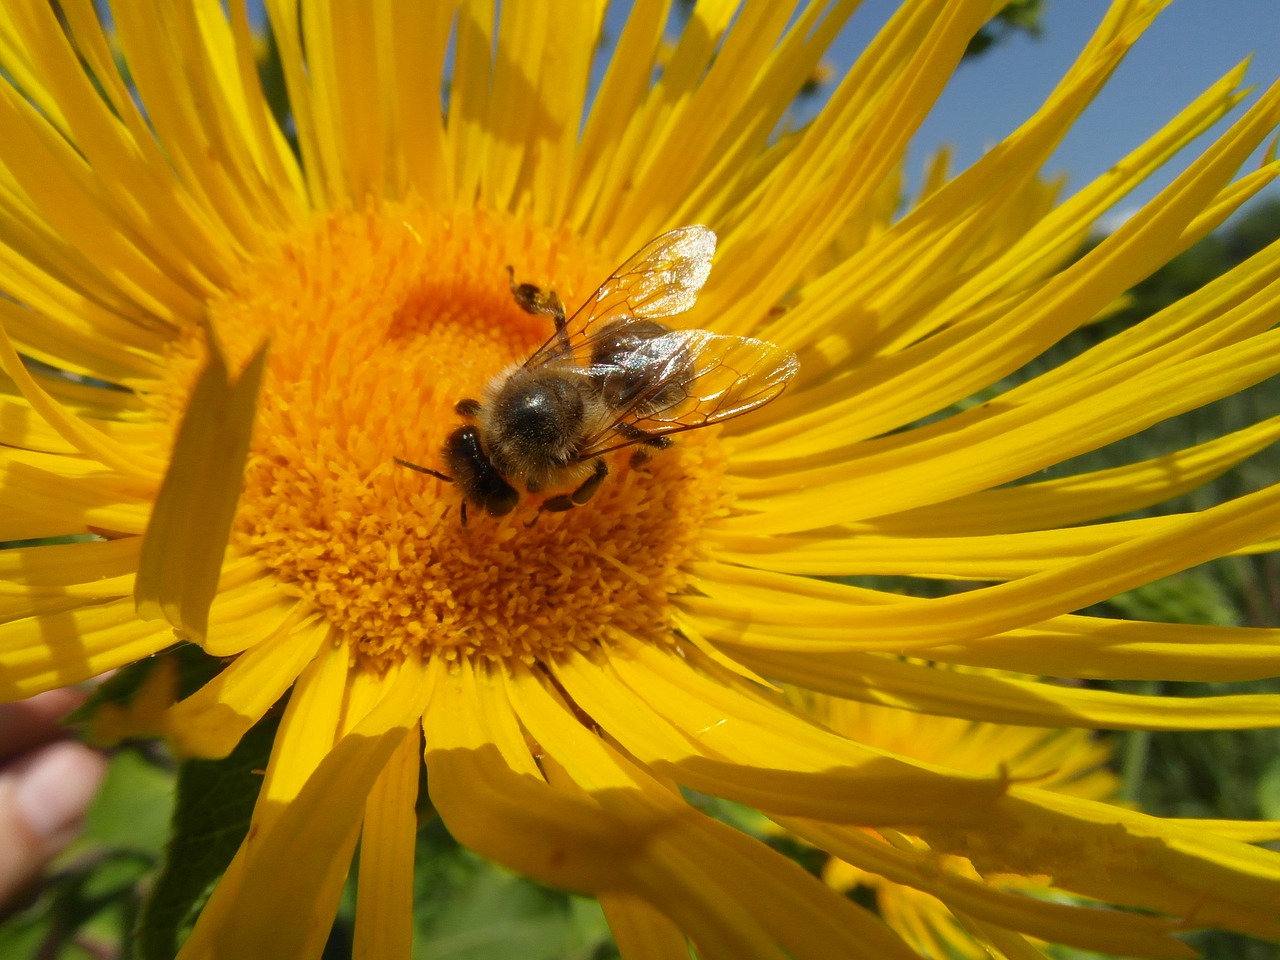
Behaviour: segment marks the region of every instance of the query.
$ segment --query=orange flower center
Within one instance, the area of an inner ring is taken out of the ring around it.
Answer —
[[[447,472],[441,450],[447,436],[463,422],[453,408],[460,399],[481,397],[487,381],[506,366],[527,356],[551,335],[551,320],[522,311],[508,287],[508,263],[517,280],[556,290],[572,312],[618,264],[568,235],[477,212],[442,216],[416,204],[331,216],[306,227],[246,270],[231,292],[211,307],[212,327],[233,359],[245,357],[266,332],[271,354],[232,543],[260,555],[290,589],[324,612],[358,654],[380,660],[408,652],[536,658],[591,644],[617,631],[658,643],[670,636],[666,599],[684,586],[682,568],[695,551],[702,522],[721,507],[722,458],[711,431],[697,431],[635,468],[626,449],[608,457],[609,476],[589,503],[565,513],[539,512],[540,503],[555,490],[522,495],[515,511],[497,519],[472,505],[464,526],[460,488],[396,464],[395,457]],[[175,361],[175,382],[188,386],[204,350],[194,339]]]

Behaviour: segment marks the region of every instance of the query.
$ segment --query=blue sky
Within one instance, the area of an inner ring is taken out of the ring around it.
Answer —
[[[1144,35],[1062,145],[1049,166],[1069,173],[1068,191],[1081,186],[1141,142],[1235,64],[1253,53],[1247,78],[1258,89],[1229,116],[1234,117],[1280,76],[1280,0],[1175,0]],[[1040,40],[1017,36],[972,62],[963,64],[919,135],[910,166],[914,183],[927,151],[945,142],[955,147],[957,165],[968,165],[1034,111],[1082,47],[1108,6],[1106,0],[1048,0]],[[894,0],[867,0],[829,55],[832,63],[843,71],[898,4]],[[1142,185],[1117,211],[1118,216],[1154,195],[1207,144],[1202,141],[1179,154],[1170,166]],[[1230,120],[1213,128],[1220,132]]]

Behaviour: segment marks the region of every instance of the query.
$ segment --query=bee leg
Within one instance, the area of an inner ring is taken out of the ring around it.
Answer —
[[[455,412],[466,418],[471,419],[477,416],[481,409],[481,405],[479,401],[470,398],[466,398],[458,401],[455,405]]]
[[[642,464],[650,457],[653,450],[667,449],[674,443],[670,437],[662,435],[653,435],[629,423],[619,421],[613,429],[629,442],[641,444],[632,454],[630,463],[633,468]]]
[[[514,269],[509,264],[506,268],[509,275],[509,286],[514,299],[521,308],[530,314],[552,316],[555,321],[557,329],[561,329],[566,324],[564,305],[554,290],[546,291],[536,285],[528,283],[516,283],[514,279]]]
[[[508,264],[506,268],[509,275],[509,286],[514,299],[521,308],[530,314],[552,316],[561,353],[567,354],[571,351],[566,332],[567,323],[565,309],[562,301],[554,290],[546,291],[534,284],[524,283],[517,284],[514,279],[514,268]]]
[[[608,467],[603,459],[597,458],[594,462],[594,472],[570,495],[574,505],[582,505],[589,501],[596,493],[608,474]]]
[[[634,449],[629,460],[629,464],[632,469],[638,468],[644,465],[651,459],[652,455],[649,449],[642,446]]]
[[[410,462],[398,457],[393,457],[393,460],[398,464],[416,471],[422,473],[432,476],[445,482],[451,483],[455,482],[453,478],[436,470],[429,468]]]
[[[562,494],[549,498],[541,504],[540,511],[563,512],[584,504],[593,497],[608,474],[608,467],[602,459],[597,458],[594,462],[594,471],[581,485],[570,494]]]

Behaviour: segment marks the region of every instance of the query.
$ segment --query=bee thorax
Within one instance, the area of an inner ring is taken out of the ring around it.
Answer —
[[[486,437],[494,466],[505,476],[538,486],[553,481],[556,473],[575,461],[583,443],[588,403],[594,388],[587,378],[573,370],[554,370],[534,371],[518,370],[507,379],[487,405]]]

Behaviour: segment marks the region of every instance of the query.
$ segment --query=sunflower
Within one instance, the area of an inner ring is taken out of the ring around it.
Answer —
[[[1076,259],[1091,224],[1153,170],[1243,99],[1237,68],[1091,185],[1045,204],[1040,171],[1058,142],[1163,4],[1117,1],[1045,104],[1004,141],[887,224],[882,215],[911,138],[994,5],[988,0],[915,0],[899,10],[809,123],[791,127],[787,112],[857,3],[698,3],[659,67],[669,4],[638,0],[593,84],[604,3],[266,3],[288,109],[265,95],[254,24],[240,2],[115,3],[109,30],[87,4],[18,0],[0,7],[0,252],[2,539],[44,541],[0,553],[6,623],[0,626],[0,694],[12,699],[82,680],[186,641],[225,663],[215,677],[167,713],[172,742],[189,756],[222,757],[288,693],[248,834],[184,944],[181,956],[318,956],[359,842],[356,955],[408,956],[415,800],[424,756],[431,804],[462,844],[545,883],[598,896],[625,956],[780,957],[915,957],[882,920],[758,841],[687,804],[681,787],[751,805],[842,861],[940,898],[994,951],[1027,956],[1026,936],[1127,956],[1188,956],[1177,932],[1209,926],[1280,940],[1280,856],[1245,842],[1275,835],[1270,825],[1172,822],[1057,792],[1001,769],[977,774],[903,756],[828,730],[778,704],[770,683],[967,719],[1051,726],[1183,729],[1274,725],[1280,703],[1267,695],[1169,700],[926,666],[916,658],[1060,677],[1244,680],[1276,673],[1276,632],[1105,620],[1071,611],[1217,556],[1266,549],[1280,529],[1280,486],[1197,511],[1114,521],[1199,485],[1280,436],[1280,417],[1146,462],[1005,486],[1275,373],[1280,250],[1272,247],[1187,299],[1033,379],[965,404],[1081,326],[1274,179],[1276,163],[1232,179],[1280,117],[1280,89],[1271,89],[1124,227]],[[561,513],[541,509],[564,489],[526,494],[499,517],[440,476],[471,397],[549,338],[556,301],[571,312],[653,238],[696,224],[718,236],[713,270],[673,326],[759,340],[799,357],[799,374],[770,406],[680,437],[642,462],[619,450],[590,502]],[[924,599],[838,581],[862,573],[973,580],[975,589]],[[1078,900],[1036,900],[991,881],[1034,876]],[[921,846],[885,844],[864,830],[908,832]]]

